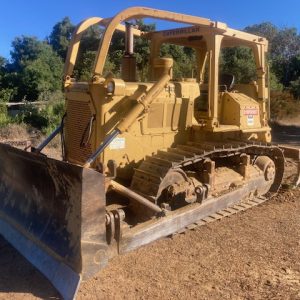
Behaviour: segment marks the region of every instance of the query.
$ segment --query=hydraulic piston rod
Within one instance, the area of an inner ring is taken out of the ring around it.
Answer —
[[[133,108],[127,115],[105,139],[101,145],[97,149],[88,159],[84,165],[84,167],[89,167],[93,162],[118,135],[128,130],[132,124],[136,121],[139,116],[146,111],[151,104],[158,95],[169,81],[171,78],[170,74],[166,74],[161,77],[161,79],[154,84],[143,98],[141,98]]]

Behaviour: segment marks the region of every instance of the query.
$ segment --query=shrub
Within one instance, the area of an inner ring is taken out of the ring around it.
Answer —
[[[300,76],[297,80],[293,81],[290,82],[291,90],[291,91],[295,98],[297,98],[299,101],[300,97]]]
[[[11,118],[9,117],[7,112],[7,108],[4,103],[0,103],[0,127],[3,127],[7,125],[11,122]]]
[[[41,108],[34,106],[31,104],[26,104],[22,110],[21,114],[18,114],[17,119],[19,123],[24,123],[31,126],[36,128],[42,131],[42,133],[47,134],[51,133],[60,123],[62,119],[64,112],[64,104],[61,100],[60,102],[46,104],[45,106]]]
[[[24,123],[40,130],[45,134],[49,134],[60,124],[65,111],[64,104],[61,93],[56,92],[51,94],[47,97],[48,101],[42,106],[37,106],[31,103],[28,103],[24,105],[21,112],[17,116],[16,121],[19,123]],[[44,93],[43,97],[47,96]]]
[[[287,91],[279,92],[281,91],[274,91],[272,92],[271,93],[271,118],[276,121],[277,120],[281,120],[288,117],[289,118],[299,115],[300,111],[300,107],[299,102],[292,96],[294,95]]]

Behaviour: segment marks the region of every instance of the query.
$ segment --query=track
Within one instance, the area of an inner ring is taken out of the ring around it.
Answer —
[[[253,164],[256,156],[268,156],[274,161],[276,168],[276,174],[274,182],[270,189],[270,193],[276,193],[280,188],[284,174],[284,157],[283,152],[279,147],[269,144],[247,143],[242,143],[232,142],[229,144],[214,142],[205,142],[201,143],[189,142],[184,145],[177,145],[176,147],[165,150],[159,150],[155,155],[147,157],[135,171],[131,185],[131,189],[156,203],[163,191],[171,185],[175,172],[169,176],[170,172],[175,171],[181,171],[180,177],[187,177],[184,170],[189,170],[193,167],[198,170],[200,164],[205,171],[203,166],[207,159],[215,160],[219,158],[223,159],[238,155],[245,154],[250,155]],[[169,180],[168,176],[173,178]]]
[[[267,201],[269,199],[265,197],[260,197],[258,198],[254,198],[250,200],[241,201],[239,204],[229,207],[223,210],[221,210],[205,218],[201,219],[201,220],[186,227],[185,229],[178,232],[176,232],[180,234],[183,233],[187,230],[194,230],[196,227],[206,225],[208,224],[222,219],[247,210],[254,207],[259,205]]]

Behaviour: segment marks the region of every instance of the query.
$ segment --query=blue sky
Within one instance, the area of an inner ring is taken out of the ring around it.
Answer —
[[[11,43],[15,36],[26,35],[36,36],[41,39],[50,34],[53,25],[64,17],[69,16],[74,24],[76,24],[85,18],[93,16],[108,17],[113,15],[122,9],[132,6],[145,6],[196,15],[227,23],[230,27],[241,29],[248,25],[259,23],[265,21],[270,21],[280,27],[296,27],[300,32],[300,20],[299,16],[300,6],[300,0],[294,0],[276,1],[268,0],[253,0],[249,1],[235,0],[162,0],[109,0],[111,1],[91,0],[86,1],[80,0],[51,0],[47,1],[39,0],[11,0],[7,1],[3,0],[1,4],[0,31],[0,55],[9,58],[10,48]],[[164,23],[159,23],[162,28]]]

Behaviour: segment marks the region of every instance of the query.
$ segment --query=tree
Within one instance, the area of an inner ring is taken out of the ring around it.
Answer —
[[[161,57],[169,57],[173,59],[173,77],[176,79],[180,78],[193,77],[194,66],[196,65],[196,59],[195,52],[190,48],[172,44],[163,44],[161,48],[161,52],[160,53]]]
[[[0,74],[2,74],[4,69],[5,69],[5,67],[7,63],[7,59],[3,58],[5,57],[0,56]]]
[[[15,39],[12,44],[13,49],[11,53],[12,61],[8,66],[8,75],[10,87],[17,86],[17,91],[15,97],[16,100],[21,100],[25,98],[32,101],[37,100],[40,94],[44,92],[60,90],[61,85],[61,81],[63,64],[60,58],[53,50],[50,45],[47,44],[38,40],[34,37],[30,37],[22,36]]]
[[[135,53],[137,65],[138,76],[141,81],[147,81],[148,77],[149,62],[150,54],[150,44],[149,40],[146,39],[141,37],[136,37],[135,40]],[[135,24],[139,29],[140,30],[144,32],[148,32],[155,31],[156,27],[156,23],[145,24],[143,20],[139,19],[135,21]]]
[[[73,31],[74,31],[75,27],[71,22],[69,18],[70,17],[65,17],[63,20],[55,24],[50,35],[48,39],[49,40],[49,44],[53,47],[54,50],[62,59],[64,62],[66,57],[68,48],[71,40]]]
[[[299,78],[293,81],[292,80],[290,84],[291,88],[291,91],[294,97],[298,99],[299,101],[300,97],[300,76]]]
[[[289,76],[291,81],[297,80],[300,76],[300,53],[295,56],[291,58],[289,65]]]
[[[251,81],[256,79],[256,66],[254,58],[253,52],[250,48],[244,47],[234,47],[232,48],[226,48],[222,49],[221,53],[220,72],[222,73],[231,74],[235,76],[236,83],[248,83]]]
[[[275,38],[278,33],[278,29],[276,26],[269,22],[263,22],[263,23],[251,25],[252,26],[248,26],[243,30],[249,33],[264,37],[271,43],[272,43],[274,38]]]
[[[271,72],[274,80],[279,82],[285,86],[289,86],[291,81],[296,81],[300,75],[299,57],[300,55],[300,36],[299,36],[296,28],[287,28],[279,29],[271,23],[265,22],[266,23],[257,24],[250,26],[246,27],[245,31],[265,37],[269,40],[270,44],[269,51],[269,63],[271,67]],[[274,78],[275,76],[278,78]]]
[[[33,100],[38,99],[41,94],[47,92],[53,92],[61,89],[62,71],[63,65],[60,58],[55,54],[49,45],[43,44],[41,51],[36,59],[28,63],[24,68],[22,74],[22,80],[24,91],[24,96],[26,95],[29,99]]]
[[[92,69],[103,32],[103,30],[97,26],[93,26],[86,31],[82,38],[77,61],[77,65],[75,67],[74,75],[78,78],[88,80],[92,75]],[[113,36],[105,64],[104,73],[111,72],[116,76],[120,76],[121,63],[125,50],[125,32],[116,31]],[[137,64],[138,75],[140,80],[144,80],[147,78],[148,72],[147,73],[150,52],[149,41],[146,39],[139,37],[135,37],[135,53]],[[135,20],[136,26],[141,30],[145,32],[155,30],[155,24],[146,24],[141,20]]]
[[[0,56],[0,86],[1,88],[3,83],[2,81],[5,75],[6,70],[7,60],[3,57]]]
[[[74,69],[74,76],[78,79],[83,80],[87,80],[91,79],[92,74],[92,70],[96,56],[97,51],[100,43],[100,41],[103,31],[100,27],[95,25],[91,27],[86,30],[82,37],[78,54],[77,62]]]
[[[36,37],[26,36],[19,36],[21,37],[16,37],[12,43],[12,48],[14,49],[10,52],[11,56],[11,60],[12,62],[8,67],[8,69],[18,72],[21,71],[28,62],[28,61],[32,61],[36,59],[39,54],[41,50],[42,44]]]
[[[292,62],[300,53],[300,38],[295,28],[286,28],[279,31],[275,38],[274,37],[273,43],[271,49],[271,59],[273,63],[273,68],[275,73],[283,84],[288,87],[290,81],[294,79],[292,73],[295,72],[295,68],[292,66]]]

